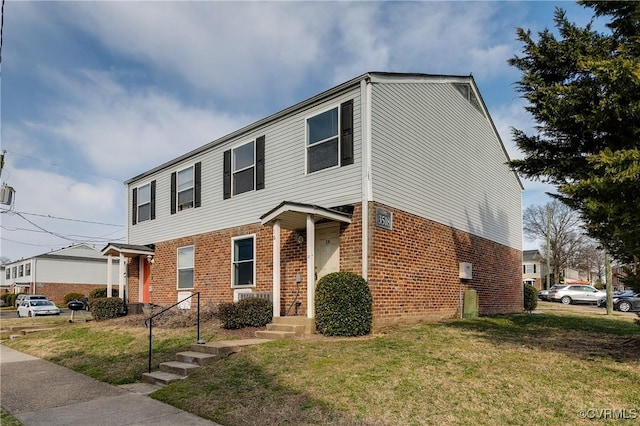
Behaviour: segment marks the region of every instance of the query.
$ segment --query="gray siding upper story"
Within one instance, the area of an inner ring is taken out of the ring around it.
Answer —
[[[505,164],[508,157],[483,104],[471,77],[445,77],[421,75],[369,73],[256,123],[127,181],[127,235],[129,244],[149,244],[246,224],[258,223],[260,216],[284,201],[307,203],[330,207],[373,200],[515,248],[521,249],[521,185],[519,179]],[[305,119],[350,99],[354,101],[353,116],[354,164],[306,174],[306,140]],[[223,152],[261,136],[265,136],[265,188],[223,199]],[[170,213],[170,174],[201,161],[202,177],[201,207]],[[156,180],[156,218],[132,225],[132,189]],[[478,102],[474,104],[464,97],[456,83],[465,85]],[[363,158],[363,134],[366,148]]]
[[[521,198],[522,187],[518,178],[506,164],[508,157],[477,92],[473,103],[455,85],[466,82],[470,90],[476,90],[470,77],[434,79],[411,83],[395,82],[374,83],[372,87],[372,118],[371,131],[372,183],[373,199],[382,203],[488,239],[521,250],[522,239]]]

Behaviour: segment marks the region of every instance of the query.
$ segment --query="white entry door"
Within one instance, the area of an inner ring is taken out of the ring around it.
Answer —
[[[338,272],[340,269],[339,238],[340,234],[340,225],[337,223],[331,223],[329,224],[322,224],[316,225],[315,236],[315,266],[316,280],[332,272]]]

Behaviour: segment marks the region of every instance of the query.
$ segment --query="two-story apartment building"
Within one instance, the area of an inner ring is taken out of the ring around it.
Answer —
[[[69,293],[78,293],[86,295],[93,289],[106,286],[107,280],[107,261],[99,250],[85,244],[77,244],[68,247],[5,264],[4,273],[4,284],[8,291],[15,293],[44,294],[57,304],[64,303],[64,296]],[[112,273],[118,273],[118,265],[114,263],[112,267]]]
[[[245,291],[271,294],[275,316],[293,315],[297,309],[311,321],[315,317],[314,290],[317,279],[332,271],[352,271],[367,279],[373,295],[374,325],[459,316],[465,289],[477,290],[480,314],[522,311],[521,234],[521,184],[517,176],[506,164],[508,156],[472,77],[369,72],[281,111],[127,180],[127,244],[109,244],[102,253],[128,260],[128,301],[169,305],[196,291],[204,302],[229,302]]]
[[[546,279],[546,264],[545,260],[537,249],[532,250],[527,250],[523,251],[523,258],[522,263],[523,283],[527,283],[532,285],[539,291],[550,287],[550,285],[545,285]]]

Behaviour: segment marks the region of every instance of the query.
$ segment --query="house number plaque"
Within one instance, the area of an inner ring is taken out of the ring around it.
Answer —
[[[384,229],[391,230],[393,229],[393,213],[383,208],[377,207],[375,211],[376,221],[376,226]]]

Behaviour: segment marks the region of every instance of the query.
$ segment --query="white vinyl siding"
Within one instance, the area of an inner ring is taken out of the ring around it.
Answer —
[[[148,244],[247,224],[258,223],[260,216],[272,209],[283,201],[314,204],[330,207],[361,202],[361,168],[359,164],[361,155],[360,114],[360,86],[329,100],[317,104],[247,133],[243,133],[232,139],[188,158],[181,162],[145,177],[145,181],[156,180],[156,219],[128,227],[128,244]],[[305,162],[306,118],[326,110],[328,106],[338,105],[353,98],[354,142],[354,164],[307,174]],[[265,186],[263,190],[249,192],[223,200],[223,152],[250,140],[254,140],[265,135]],[[178,215],[170,215],[170,174],[198,161],[202,161],[201,192],[202,207],[183,211]],[[129,210],[128,224],[131,220]],[[137,182],[130,182],[133,187]]]
[[[438,83],[412,84],[374,84],[372,91],[372,153],[373,197],[375,201],[514,248],[522,249],[521,187],[517,178],[505,163],[508,159],[490,122],[474,105],[464,98],[452,83]]]

